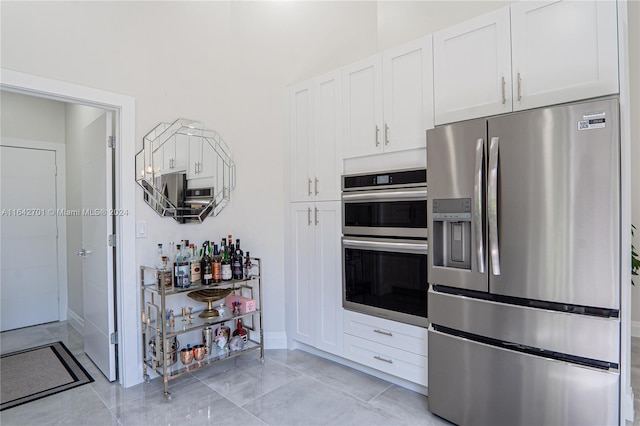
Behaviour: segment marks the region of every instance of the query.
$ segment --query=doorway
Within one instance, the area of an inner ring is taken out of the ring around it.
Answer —
[[[118,190],[112,207],[126,213],[117,218],[113,232],[118,236],[119,244],[115,262],[115,300],[112,307],[114,320],[119,324],[120,332],[115,338],[117,343],[118,365],[120,373],[118,380],[123,386],[128,387],[142,382],[142,375],[139,354],[139,324],[136,313],[139,310],[137,304],[138,297],[135,268],[135,242],[134,238],[135,218],[134,183],[127,171],[134,170],[134,100],[130,97],[113,93],[7,70],[1,70],[0,87],[4,90],[61,101],[101,108],[112,112],[114,116],[116,144],[115,161],[115,186]]]

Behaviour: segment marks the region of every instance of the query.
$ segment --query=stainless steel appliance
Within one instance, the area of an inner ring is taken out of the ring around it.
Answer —
[[[602,425],[619,423],[620,303],[620,177],[618,98],[606,98],[448,125],[427,131],[430,228],[429,281],[429,409],[436,414],[456,424]]]
[[[427,197],[426,174],[426,169],[413,169],[369,174],[347,175],[342,177],[343,228],[343,235],[366,235],[382,237],[403,237],[427,239],[427,222],[426,201]]]
[[[411,324],[427,327],[427,255],[428,251],[427,234],[427,206],[426,169],[418,169],[369,174],[343,176],[343,237],[342,241],[343,261],[343,307],[350,310]]]

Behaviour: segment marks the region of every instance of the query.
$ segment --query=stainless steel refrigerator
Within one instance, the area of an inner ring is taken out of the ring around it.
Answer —
[[[427,132],[427,163],[429,231],[428,308],[430,324],[428,335],[428,388],[429,410],[450,421],[462,425],[611,425],[619,423],[620,303],[620,192],[619,105],[617,97],[596,100],[444,125]]]

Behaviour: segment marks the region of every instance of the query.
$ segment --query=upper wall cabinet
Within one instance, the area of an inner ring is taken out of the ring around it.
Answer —
[[[600,96],[618,92],[617,25],[616,2],[607,0],[595,1],[565,1],[531,2],[523,1],[446,29],[434,34],[434,67],[435,123],[440,124]]]
[[[531,2],[525,1],[511,4],[513,96],[514,111],[610,94],[618,92],[617,12],[615,1],[573,1]]]
[[[427,36],[343,68],[343,95],[344,157],[351,158],[386,152],[390,152],[425,147],[425,131],[433,126],[433,96],[432,37]]]
[[[341,71],[335,71],[293,86],[289,90],[289,146],[291,175],[289,180],[291,201],[320,201],[339,200],[341,192],[340,179],[342,172],[341,105]]]
[[[511,96],[511,70],[509,8],[503,8],[438,32],[433,35],[434,53],[434,79],[435,123],[439,124],[512,111]]]

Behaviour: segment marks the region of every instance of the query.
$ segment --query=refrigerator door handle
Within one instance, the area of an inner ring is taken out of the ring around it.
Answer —
[[[492,137],[490,141],[488,184],[488,209],[489,235],[491,263],[493,275],[500,275],[500,257],[499,250],[498,227],[498,169],[499,137]]]
[[[483,178],[484,171],[483,169],[484,139],[479,137],[476,142],[475,176],[474,195],[474,223],[476,248],[477,266],[479,274],[485,272],[484,250],[483,225],[484,221],[483,216],[483,208],[482,204],[483,196]]]

